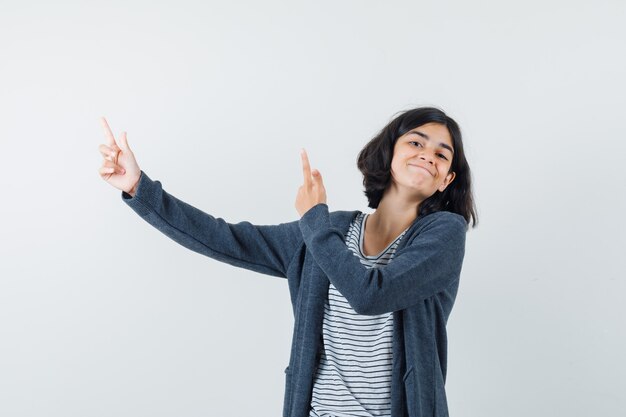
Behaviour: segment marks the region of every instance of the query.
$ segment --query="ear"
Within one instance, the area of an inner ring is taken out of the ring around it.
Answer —
[[[441,192],[443,192],[448,185],[453,181],[456,176],[455,172],[450,172],[446,177],[442,185],[437,189]]]

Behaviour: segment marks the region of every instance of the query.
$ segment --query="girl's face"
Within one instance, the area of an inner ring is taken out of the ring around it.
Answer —
[[[391,174],[396,186],[409,189],[419,193],[421,199],[425,199],[434,194],[437,190],[441,192],[451,183],[455,176],[454,172],[448,173],[453,159],[454,152],[452,139],[446,126],[438,123],[428,123],[411,130],[397,139],[391,165]]]

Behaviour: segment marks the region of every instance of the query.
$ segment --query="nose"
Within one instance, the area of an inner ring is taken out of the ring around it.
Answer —
[[[429,163],[429,164],[433,164],[434,156],[433,158],[432,152],[431,152],[427,150],[423,150],[419,156],[419,158]]]

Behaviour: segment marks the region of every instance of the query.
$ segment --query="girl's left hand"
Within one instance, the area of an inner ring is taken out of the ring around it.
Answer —
[[[299,187],[295,205],[296,208],[301,217],[311,208],[320,203],[326,203],[326,192],[320,172],[316,169],[311,172],[307,154],[303,148],[301,151],[301,156],[303,168],[304,184]]]

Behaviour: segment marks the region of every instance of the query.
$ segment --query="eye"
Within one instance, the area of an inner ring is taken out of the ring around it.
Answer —
[[[421,146],[423,145],[419,142],[415,141],[411,141],[407,143],[412,144],[413,144],[413,143]],[[447,159],[444,154],[438,153],[440,154],[437,154],[439,157],[445,160],[447,160]]]

